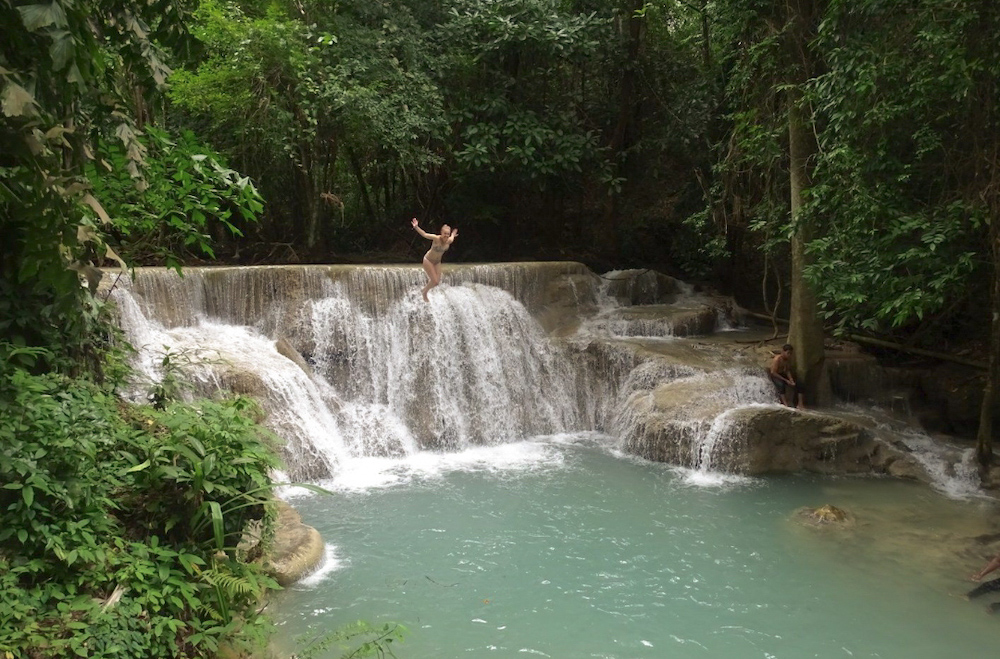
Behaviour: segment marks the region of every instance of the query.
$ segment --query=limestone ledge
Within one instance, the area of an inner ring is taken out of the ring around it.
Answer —
[[[324,542],[317,529],[302,523],[300,515],[288,504],[279,500],[275,536],[270,553],[265,562],[267,568],[281,586],[287,586],[303,578],[315,570],[323,558]]]

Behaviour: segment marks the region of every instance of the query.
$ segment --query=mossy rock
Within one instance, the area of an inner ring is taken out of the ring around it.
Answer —
[[[854,517],[846,511],[832,505],[828,504],[817,508],[805,507],[796,511],[796,516],[804,522],[813,526],[825,526],[844,527],[853,526],[854,522]]]

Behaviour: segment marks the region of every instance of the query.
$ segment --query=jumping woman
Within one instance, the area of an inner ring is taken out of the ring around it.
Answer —
[[[441,263],[443,255],[454,241],[457,236],[457,229],[451,229],[448,224],[442,225],[440,234],[431,234],[424,231],[418,226],[418,220],[414,217],[411,221],[412,226],[422,237],[433,241],[430,249],[423,258],[422,264],[429,280],[427,284],[422,290],[422,295],[425,301],[429,301],[428,294],[429,290],[440,284],[442,275],[441,270]]]

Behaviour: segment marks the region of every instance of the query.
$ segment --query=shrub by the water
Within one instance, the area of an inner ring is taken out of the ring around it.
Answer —
[[[256,419],[256,405],[245,399],[168,404],[164,409],[123,404],[112,392],[86,380],[12,370],[0,385],[0,656],[37,659],[53,657],[198,657],[214,655],[222,643],[236,647],[261,645],[268,629],[258,611],[264,591],[278,586],[263,572],[258,562],[271,520],[269,469],[276,463],[273,451]]]

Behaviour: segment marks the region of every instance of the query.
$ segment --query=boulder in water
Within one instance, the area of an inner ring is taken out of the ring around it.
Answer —
[[[267,387],[261,375],[248,366],[245,367],[227,364],[218,370],[219,385],[221,389],[237,394],[253,397],[260,401],[266,400]]]
[[[625,451],[648,459],[689,467],[698,467],[749,475],[803,471],[827,474],[882,474],[926,480],[926,473],[910,454],[880,441],[865,427],[836,416],[811,411],[804,412],[774,404],[763,404],[739,400],[747,395],[733,383],[740,379],[734,374],[714,373],[675,380],[658,386],[651,392],[639,392],[630,399],[625,417],[630,420],[623,432]]]
[[[864,427],[836,416],[811,411],[805,413],[788,408],[777,407],[736,409],[731,416],[731,421],[743,427],[744,474],[804,471],[827,474],[891,474],[921,476],[926,479],[923,471],[910,455],[879,441]]]
[[[286,586],[307,576],[317,568],[323,556],[324,542],[316,529],[302,523],[300,516],[292,507],[282,501],[278,501],[278,518],[276,522],[274,539],[266,563],[268,569],[280,585]]]

